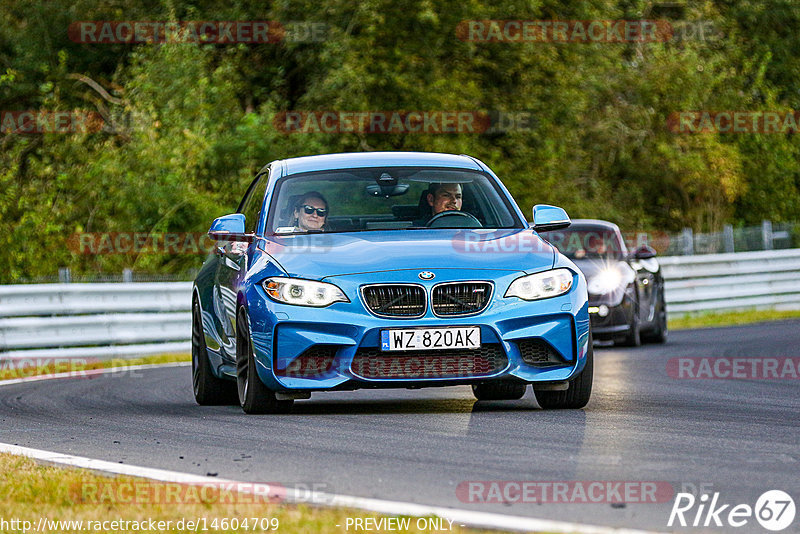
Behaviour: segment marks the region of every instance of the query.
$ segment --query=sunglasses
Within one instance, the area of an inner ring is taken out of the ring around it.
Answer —
[[[302,205],[303,209],[306,214],[310,215],[316,211],[316,214],[320,217],[325,217],[327,213],[327,208],[316,208],[312,206],[308,205]]]

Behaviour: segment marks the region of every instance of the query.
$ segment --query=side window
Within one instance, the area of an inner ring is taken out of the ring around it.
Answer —
[[[255,231],[265,194],[269,176],[268,171],[258,176],[255,182],[251,187],[242,203],[239,213],[245,214],[245,228],[248,233],[254,233]]]

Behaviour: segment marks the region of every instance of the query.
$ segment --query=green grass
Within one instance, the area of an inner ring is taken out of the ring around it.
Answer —
[[[8,522],[13,519],[30,521],[34,532],[40,517],[63,521],[141,521],[151,519],[155,521],[172,521],[171,525],[155,530],[139,530],[131,524],[126,528],[103,528],[102,532],[195,532],[186,527],[178,529],[178,521],[198,520],[204,517],[209,532],[264,532],[268,530],[248,528],[211,528],[214,519],[275,518],[279,527],[270,531],[284,533],[324,533],[347,532],[345,528],[347,518],[370,518],[376,520],[389,516],[358,510],[275,503],[245,495],[210,491],[189,491],[195,488],[178,484],[150,481],[128,477],[106,477],[87,470],[40,465],[30,458],[0,453],[0,518]],[[417,518],[410,518],[408,533],[429,532],[417,529]],[[453,523],[453,533],[488,532],[462,528]],[[49,532],[82,532],[62,526]],[[3,530],[22,532],[22,528]]]
[[[784,311],[768,310],[749,310],[747,311],[742,311],[715,313],[688,314],[681,317],[669,319],[669,329],[674,330],[729,326],[740,325],[763,322],[795,318],[800,318],[800,310],[788,310]]]

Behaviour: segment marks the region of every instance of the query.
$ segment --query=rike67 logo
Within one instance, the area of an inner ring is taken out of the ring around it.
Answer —
[[[762,494],[757,500],[754,507],[744,503],[735,505],[720,502],[720,493],[716,491],[713,495],[703,494],[697,499],[692,493],[677,493],[667,526],[671,527],[675,524],[684,527],[732,527],[736,528],[748,525],[753,517],[764,528],[771,531],[782,531],[793,523],[796,511],[794,500],[786,492],[779,490],[771,490]]]

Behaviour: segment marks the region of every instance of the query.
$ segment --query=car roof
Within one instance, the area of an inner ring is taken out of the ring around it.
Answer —
[[[484,170],[482,166],[473,158],[469,156],[439,153],[419,152],[361,152],[359,153],[346,153],[306,156],[287,159],[281,161],[284,170],[283,175],[317,171],[351,168],[409,166],[432,167],[448,167],[475,170]]]

